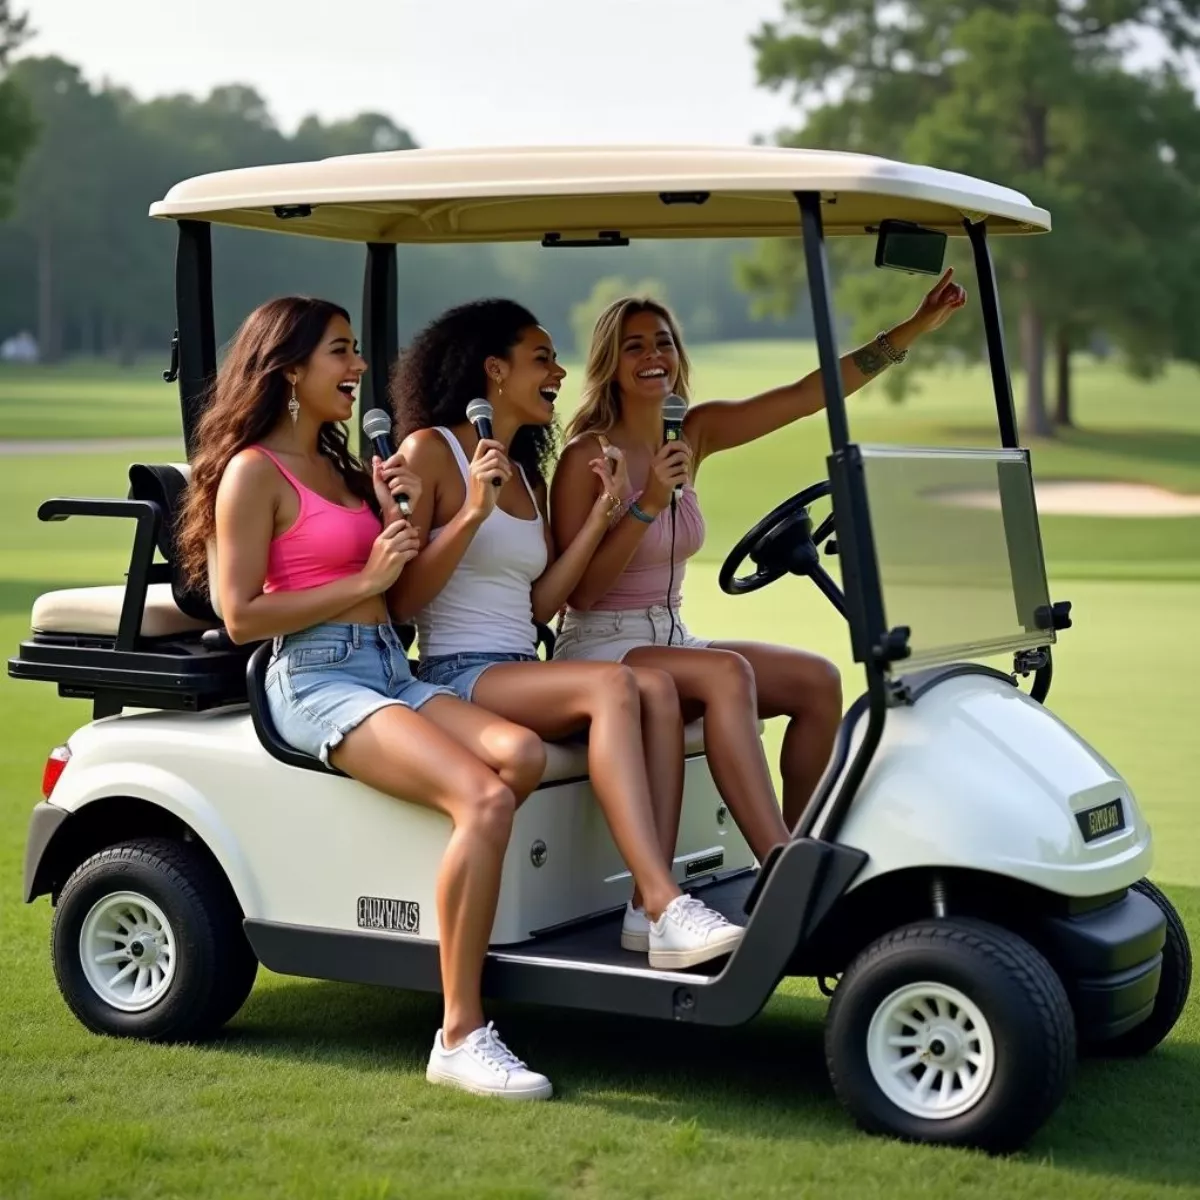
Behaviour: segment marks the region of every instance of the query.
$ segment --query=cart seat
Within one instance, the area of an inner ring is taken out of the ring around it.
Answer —
[[[281,738],[273,723],[266,701],[265,684],[266,671],[272,654],[272,643],[264,642],[255,649],[247,666],[247,693],[254,726],[261,743],[274,758],[293,766],[341,775],[336,767],[323,765],[319,759],[294,748]],[[588,777],[586,737],[560,742],[544,742],[547,759],[541,785]],[[685,755],[692,756],[704,753],[703,720],[699,719],[685,726]]]
[[[36,599],[32,608],[31,627],[34,634],[71,634],[81,636],[116,638],[125,597],[125,588],[122,584],[65,589],[47,593]],[[217,627],[217,622],[187,615],[177,606],[169,583],[148,584],[139,635],[148,639],[172,637]]]

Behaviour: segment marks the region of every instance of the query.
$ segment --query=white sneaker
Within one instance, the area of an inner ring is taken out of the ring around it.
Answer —
[[[674,969],[690,967],[732,952],[741,940],[744,930],[704,904],[696,897],[684,894],[674,899],[655,922],[649,924],[649,965],[658,969]]]
[[[634,908],[630,900],[626,907],[621,933],[620,942],[623,949],[635,952],[648,953],[650,940],[650,922],[643,907]]]
[[[476,1094],[515,1100],[542,1100],[551,1098],[553,1091],[549,1078],[531,1071],[507,1048],[495,1032],[493,1022],[473,1032],[452,1050],[445,1049],[441,1029],[437,1031],[426,1074],[428,1082],[452,1086]]]

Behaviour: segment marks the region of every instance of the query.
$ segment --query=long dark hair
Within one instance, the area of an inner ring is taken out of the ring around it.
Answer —
[[[540,323],[527,308],[509,300],[493,298],[470,302],[448,310],[419,332],[395,364],[390,383],[390,394],[399,440],[422,428],[456,425],[466,420],[466,407],[472,400],[487,395],[486,360],[490,356],[507,358],[525,330]],[[558,431],[553,426],[522,425],[510,445],[510,458],[521,466],[532,483],[549,479],[558,448]]]
[[[339,316],[350,322],[348,311],[330,301],[289,295],[269,301],[251,312],[239,328],[210,390],[210,399],[197,428],[197,447],[179,527],[178,544],[180,567],[193,586],[202,586],[207,573],[206,545],[215,532],[215,501],[220,480],[230,461],[242,450],[263,440],[283,417],[290,392],[284,373],[306,362],[320,344],[332,320]],[[340,425],[328,422],[319,427],[318,451],[331,460],[352,492],[377,510],[370,474],[350,451],[346,430]]]

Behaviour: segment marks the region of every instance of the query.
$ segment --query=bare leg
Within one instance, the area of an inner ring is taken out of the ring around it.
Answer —
[[[758,860],[762,862],[772,847],[788,839],[788,832],[773,789],[768,765],[758,733],[754,675],[745,658],[726,650],[643,646],[628,652],[624,661],[631,666],[659,669],[671,675],[686,709],[690,702],[704,708],[706,753],[715,783]]]
[[[450,816],[454,828],[438,871],[437,904],[440,932],[440,959],[444,1001],[443,1041],[450,1049],[484,1024],[481,1000],[481,973],[497,905],[502,862],[510,833],[515,804],[514,792],[490,769],[432,720],[398,705],[378,710],[347,735],[331,754],[331,761],[343,772],[389,795],[438,810]],[[458,702],[448,697],[436,697],[423,708],[429,715]]]
[[[542,738],[557,739],[589,726],[588,759],[591,782],[619,851],[630,870],[652,920],[681,893],[659,851],[643,748],[638,686],[632,671],[616,663],[555,662],[497,663],[479,677],[472,699],[476,704],[537,732]]]
[[[546,754],[542,739],[534,732],[474,705],[451,697],[439,696],[426,703],[421,713],[497,774],[513,792],[518,807],[540,783],[545,770]]]
[[[790,718],[781,749],[780,769],[783,781],[783,814],[789,830],[794,827],[827,766],[842,716],[843,700],[839,673],[834,665],[823,658],[793,648],[755,643],[720,643],[722,647],[742,655],[752,666],[756,682],[759,712],[764,719],[782,715]]]
[[[683,797],[684,777],[683,721],[678,692],[672,679],[667,673],[647,668],[634,668],[634,675],[637,682],[642,715],[641,726],[654,821],[664,858],[670,870],[676,848]],[[643,905],[640,893],[635,886],[632,902],[635,907]]]

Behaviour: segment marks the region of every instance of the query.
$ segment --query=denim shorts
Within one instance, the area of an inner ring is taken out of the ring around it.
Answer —
[[[419,681],[413,675],[399,637],[391,625],[327,623],[275,639],[274,652],[266,672],[265,684],[268,709],[280,737],[295,748],[329,763],[329,755],[347,733],[380,709],[394,704],[416,711],[436,695],[456,695],[451,689]]]
[[[540,661],[535,654],[515,653],[466,652],[455,654],[439,655],[421,659],[418,668],[418,678],[430,685],[452,689],[455,695],[464,700],[471,701],[477,681],[488,668],[499,663]]]

